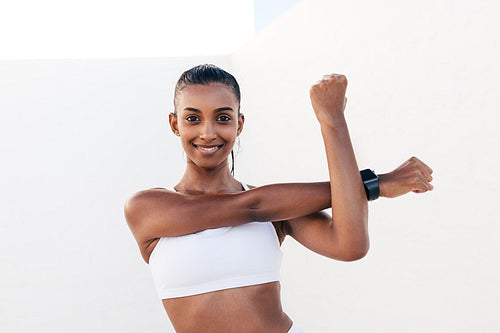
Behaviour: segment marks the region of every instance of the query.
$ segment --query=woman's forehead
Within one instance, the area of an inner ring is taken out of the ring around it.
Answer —
[[[201,106],[218,108],[224,106],[234,107],[238,105],[236,97],[230,87],[220,83],[211,83],[207,85],[188,85],[181,90],[178,96],[178,105],[181,110],[187,107],[192,107],[196,108]]]

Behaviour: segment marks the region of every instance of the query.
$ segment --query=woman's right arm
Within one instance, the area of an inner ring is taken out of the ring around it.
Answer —
[[[211,195],[189,195],[161,189],[152,189],[139,192],[132,196],[125,204],[125,215],[127,222],[137,241],[141,242],[160,237],[179,236],[193,233],[212,228],[217,228],[241,224],[255,221],[259,222],[285,220],[310,214],[331,207],[329,181],[320,183],[296,183],[267,185],[236,193]]]

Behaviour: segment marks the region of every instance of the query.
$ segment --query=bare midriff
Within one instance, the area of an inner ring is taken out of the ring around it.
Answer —
[[[201,332],[210,333],[230,332],[251,333],[261,332],[270,333],[286,333],[292,325],[290,318],[283,312],[281,303],[279,282],[271,282],[263,284],[229,289],[190,296],[163,300],[164,307],[177,333],[197,333]]]

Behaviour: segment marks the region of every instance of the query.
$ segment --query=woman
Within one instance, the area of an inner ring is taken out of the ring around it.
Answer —
[[[280,245],[288,234],[311,250],[334,259],[348,261],[360,259],[367,253],[369,246],[367,226],[367,193],[358,169],[344,116],[346,81],[345,76],[333,74],[326,76],[309,90],[312,105],[321,127],[329,168],[330,181],[321,183],[274,184],[250,189],[233,177],[229,169],[228,162],[235,140],[242,131],[245,118],[240,112],[240,94],[238,84],[232,75],[212,65],[201,65],[184,72],[177,83],[174,98],[175,111],[169,115],[171,129],[180,139],[188,161],[183,177],[173,190],[153,189],[138,192],[129,199],[125,206],[126,219],[137,241],[144,260],[150,264],[154,280],[165,309],[177,332],[302,332],[282,310],[280,295],[279,272],[281,257]],[[430,183],[432,170],[416,158],[412,158],[393,172],[379,176],[379,194],[386,197],[395,197],[411,191],[421,193],[433,189]],[[332,218],[321,211],[332,207]]]

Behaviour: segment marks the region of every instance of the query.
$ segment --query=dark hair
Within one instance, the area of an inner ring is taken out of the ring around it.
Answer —
[[[174,98],[174,109],[176,106],[176,98],[183,88],[190,85],[207,85],[211,83],[220,83],[225,85],[231,89],[237,99],[238,105],[238,113],[239,115],[240,95],[240,91],[239,86],[234,76],[222,69],[212,64],[202,64],[194,67],[182,73],[175,87]]]

